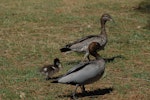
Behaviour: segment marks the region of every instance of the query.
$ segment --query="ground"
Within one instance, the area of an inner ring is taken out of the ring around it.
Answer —
[[[58,57],[62,63],[63,67],[55,76],[63,74],[72,67],[83,59],[83,55],[75,53],[65,54],[62,53],[58,50],[64,45],[82,37],[93,34],[99,34],[100,30],[100,18],[103,13],[108,13],[111,15],[115,22],[108,22],[106,26],[108,37],[108,43],[106,46],[104,51],[100,51],[99,54],[103,57],[107,58],[119,55],[123,56],[123,58],[118,58],[111,62],[106,64],[106,68],[104,76],[98,82],[85,86],[88,92],[87,96],[82,94],[79,88],[77,95],[80,100],[101,100],[99,99],[108,100],[148,100],[150,97],[150,4],[149,0],[78,0],[12,0],[1,0],[0,7],[0,78],[0,100],[66,100],[70,100],[70,96],[75,87],[70,85],[60,84],[52,84],[50,80],[46,82],[45,77],[39,74],[39,68],[46,64],[51,64],[54,58]]]

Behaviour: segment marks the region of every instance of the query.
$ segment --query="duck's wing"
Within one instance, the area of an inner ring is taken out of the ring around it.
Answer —
[[[64,76],[66,76],[67,75],[78,71],[85,67],[87,65],[91,63],[89,62],[82,62],[80,63],[69,70],[67,72]]]
[[[91,63],[88,62],[82,62],[77,65],[73,67],[69,70],[68,69],[67,73],[64,74],[59,76],[60,77],[57,77],[55,81],[51,82],[53,83],[57,83],[60,78],[61,80],[61,78],[66,76],[74,72],[78,71],[83,68],[87,65]]]
[[[73,51],[82,52],[86,51],[87,47],[87,43],[88,44],[92,41],[99,41],[100,40],[99,36],[100,37],[99,35],[90,35],[88,36],[87,36],[83,38],[77,40],[73,42],[66,45],[64,46],[66,47],[61,48],[60,51],[63,52]]]
[[[91,35],[84,37],[75,41],[72,43],[67,44],[66,47],[69,47],[73,45],[84,41],[94,37],[99,37],[96,35]]]
[[[80,84],[89,84],[94,82],[98,80],[102,75],[104,71],[104,67],[102,66],[103,67],[99,67],[102,65],[99,65],[97,61],[92,61],[92,62],[84,64],[83,65],[83,66],[78,67],[74,67],[76,68],[72,70],[72,69],[68,71],[68,73],[63,76],[56,81],[57,82],[65,84],[73,84],[71,85]]]
[[[66,74],[62,75],[58,78],[56,79],[59,80],[61,78],[66,76],[70,74],[78,71],[82,69],[88,65],[92,63],[93,63],[93,61],[89,61],[87,62],[82,62],[73,67],[69,70],[68,70]]]

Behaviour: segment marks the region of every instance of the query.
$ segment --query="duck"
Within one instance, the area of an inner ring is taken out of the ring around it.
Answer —
[[[52,76],[58,72],[59,72],[60,68],[62,68],[60,61],[58,58],[56,58],[53,60],[53,64],[45,65],[40,69],[40,73],[44,74],[46,76],[46,80],[48,80],[52,78]]]
[[[102,50],[104,50],[105,45],[106,45],[108,40],[107,37],[105,25],[107,21],[113,21],[112,17],[109,15],[111,14],[105,13],[101,16],[100,21],[101,26],[101,30],[100,34],[96,35],[90,35],[77,40],[64,46],[64,47],[60,49],[61,52],[65,52],[67,53],[74,52],[78,52],[86,54],[84,56],[84,60],[87,58],[90,62],[89,54],[90,54],[88,50],[88,45],[93,42],[98,42],[100,44],[99,51]]]
[[[75,95],[78,87],[80,87],[82,91],[82,93],[86,93],[85,89],[85,85],[93,83],[97,81],[101,78],[104,73],[105,69],[105,60],[101,57],[100,56],[97,52],[98,48],[99,50],[99,45],[101,45],[97,42],[94,42],[90,43],[88,48],[90,52],[91,55],[95,56],[96,60],[86,61],[87,62],[82,62],[76,65],[68,71],[68,72],[57,79],[51,82],[53,83],[57,83],[66,84],[75,85],[76,87],[72,95],[73,99],[76,99],[76,96]]]

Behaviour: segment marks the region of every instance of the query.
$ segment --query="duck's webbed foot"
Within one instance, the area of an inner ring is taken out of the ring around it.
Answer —
[[[77,88],[78,88],[79,84],[76,84],[76,87],[73,93],[72,98],[75,100],[77,100],[77,97],[75,96]]]
[[[83,84],[81,87],[80,85],[82,92],[82,94],[85,95],[87,94],[87,90],[86,92],[85,87]]]

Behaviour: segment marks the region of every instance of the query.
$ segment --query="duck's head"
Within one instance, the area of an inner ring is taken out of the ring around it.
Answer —
[[[89,44],[89,51],[90,53],[97,52],[97,51],[100,47],[100,44],[97,42],[93,42]]]
[[[54,61],[54,66],[59,67],[61,67],[61,64],[59,59],[57,58],[55,58]]]
[[[100,44],[97,42],[92,42],[91,44],[90,42],[88,49],[89,49],[89,53],[97,59],[100,57],[98,53],[97,54],[97,50],[101,49],[100,48]]]
[[[100,22],[105,24],[107,21],[113,21],[112,17],[107,13],[106,13],[102,15],[100,20],[102,21]]]

